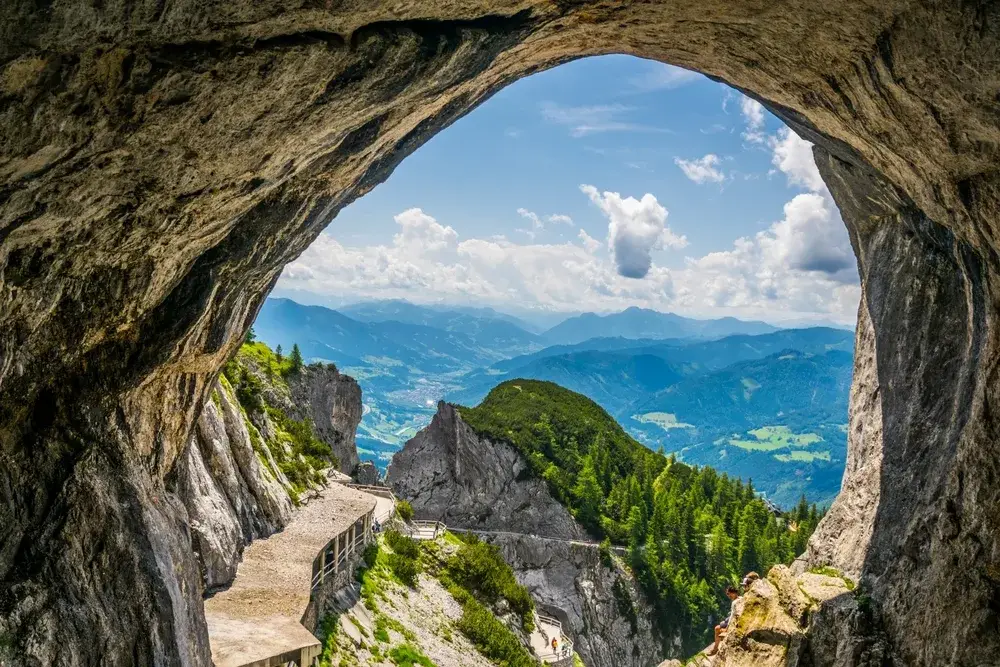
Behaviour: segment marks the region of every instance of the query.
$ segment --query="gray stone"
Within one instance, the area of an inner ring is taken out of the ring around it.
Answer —
[[[378,469],[371,461],[361,462],[354,470],[354,481],[359,484],[370,485],[378,485],[381,480],[381,477]]]
[[[461,418],[454,406],[441,402],[430,425],[421,430],[394,455],[385,478],[397,496],[411,502],[417,519],[439,520],[454,527],[533,534],[566,539],[585,538],[585,532],[564,507],[550,495],[546,482],[528,474],[526,461],[511,445],[479,437]]]

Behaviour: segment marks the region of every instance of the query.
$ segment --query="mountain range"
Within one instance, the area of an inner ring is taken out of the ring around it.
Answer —
[[[779,503],[792,504],[804,490],[815,502],[828,503],[837,492],[845,458],[847,402],[852,368],[853,332],[825,327],[779,330],[768,324],[727,318],[704,321],[635,308],[613,315],[584,314],[539,333],[517,318],[488,309],[429,307],[398,301],[367,302],[344,307],[341,312],[318,306],[304,306],[288,299],[267,299],[254,326],[257,336],[272,347],[281,344],[286,351],[296,342],[306,360],[332,362],[359,381],[364,393],[365,412],[357,439],[362,455],[384,466],[405,441],[429,422],[439,399],[467,406],[477,405],[499,382],[516,378],[551,381],[593,399],[618,420],[631,435],[648,446],[675,452],[684,460],[747,477]],[[578,340],[589,333],[611,333]]]

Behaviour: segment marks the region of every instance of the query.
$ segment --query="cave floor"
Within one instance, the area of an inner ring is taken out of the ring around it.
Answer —
[[[233,584],[205,601],[205,612],[209,633],[213,661],[216,667],[238,667],[318,645],[318,641],[300,622],[310,601],[313,560],[329,541],[376,507],[376,497],[333,482],[296,511],[290,523],[281,531],[247,546]]]

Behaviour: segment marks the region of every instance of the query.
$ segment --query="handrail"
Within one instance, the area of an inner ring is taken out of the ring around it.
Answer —
[[[326,543],[313,560],[313,569],[319,571],[312,577],[311,588],[315,589],[324,579],[329,574],[339,572],[342,566],[346,564],[351,555],[357,553],[374,538],[373,525],[375,518],[373,509],[360,517],[334,536]],[[330,551],[332,546],[337,557],[325,562],[324,555]],[[351,530],[357,528],[358,522],[362,522],[361,530],[356,530],[353,540],[349,538]],[[339,544],[344,541],[343,548]],[[323,563],[322,568],[317,565]]]

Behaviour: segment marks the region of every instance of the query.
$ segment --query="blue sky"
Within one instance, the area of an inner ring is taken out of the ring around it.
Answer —
[[[609,311],[635,305],[696,316],[731,315],[786,320],[853,322],[858,296],[856,270],[841,220],[812,163],[810,148],[755,102],[705,77],[657,63],[624,56],[607,56],[576,61],[514,83],[436,137],[404,161],[386,182],[338,214],[316,244],[286,269],[275,293],[328,305],[373,298],[406,298],[412,301],[488,305],[509,310],[532,308],[548,311]]]

